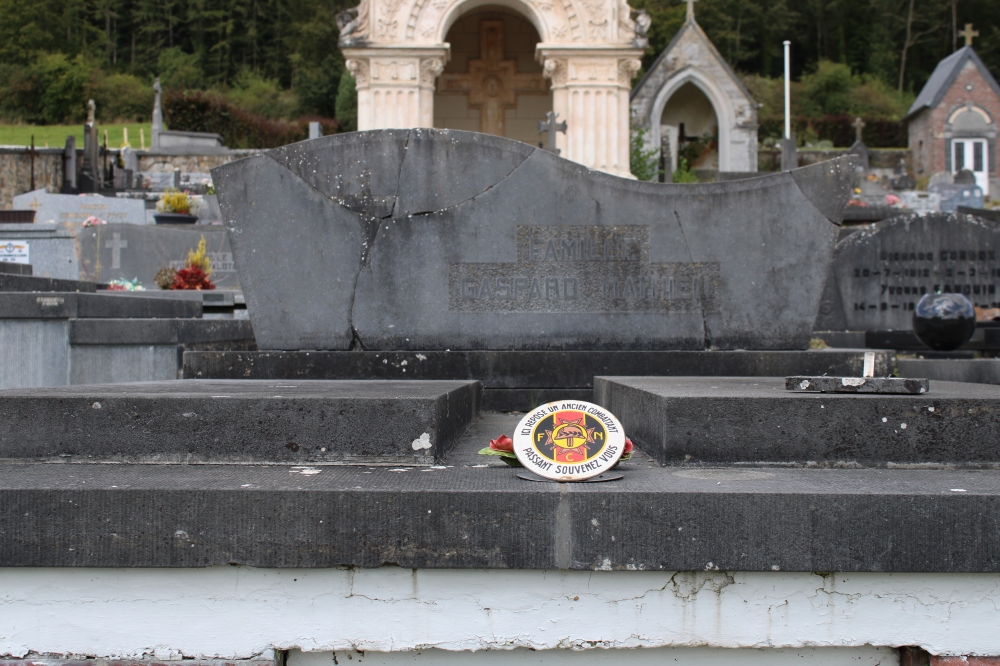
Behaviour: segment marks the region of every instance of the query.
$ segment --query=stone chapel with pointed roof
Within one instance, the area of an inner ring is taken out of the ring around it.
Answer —
[[[647,142],[652,147],[669,151],[672,159],[672,169],[676,169],[678,152],[688,143],[698,140],[704,148],[692,166],[730,172],[757,172],[757,105],[748,91],[695,20],[693,3],[689,1],[685,23],[632,92],[631,103],[633,122],[647,129]]]

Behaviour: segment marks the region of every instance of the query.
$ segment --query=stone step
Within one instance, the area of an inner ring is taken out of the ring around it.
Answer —
[[[62,291],[58,292],[14,292],[0,293],[0,319],[59,319],[84,318],[189,318],[202,316],[203,308],[200,300],[149,298],[138,296],[125,298],[109,293],[83,293]]]
[[[842,394],[786,391],[783,378],[685,377],[595,377],[595,402],[611,410],[621,421],[634,442],[661,463],[762,463],[859,467],[950,465],[1000,466],[1000,386],[933,381],[924,395]]]
[[[183,377],[195,379],[291,379],[400,379],[479,380],[484,384],[484,409],[492,411],[527,410],[542,403],[562,399],[591,400],[594,375],[718,376],[861,375],[865,350],[832,350],[802,351],[519,351],[349,351],[257,351],[253,352],[189,351],[184,353]],[[894,354],[879,350],[876,354],[876,375],[890,375],[895,367]]]
[[[402,464],[433,463],[452,446],[478,412],[480,386],[478,382],[348,381],[178,381],[74,386],[0,391],[0,459],[148,462],[252,462],[298,464],[352,461]]]
[[[77,292],[92,293],[96,291],[97,283],[75,280],[57,279],[30,275],[8,274],[0,272],[0,292]]]

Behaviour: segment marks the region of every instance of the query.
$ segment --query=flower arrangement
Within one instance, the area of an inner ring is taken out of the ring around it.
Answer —
[[[207,254],[206,240],[202,235],[197,250],[190,250],[183,268],[177,269],[166,267],[157,272],[154,280],[161,289],[188,290],[212,290],[216,288],[213,282],[209,279],[212,274],[211,262]]]
[[[144,287],[137,277],[131,280],[127,280],[123,278],[117,278],[109,282],[107,289],[110,291],[145,291]]]
[[[503,462],[512,467],[521,467],[513,448],[513,440],[504,434],[501,434],[498,438],[490,441],[490,445],[480,450],[478,455],[498,456]],[[630,439],[626,438],[625,443],[624,452],[618,461],[627,460],[631,458],[633,452],[634,446]]]
[[[187,215],[191,215],[192,203],[191,198],[187,192],[173,189],[169,189],[162,194],[156,205],[156,211],[163,213],[170,213]]]
[[[108,223],[102,219],[95,216],[91,215],[84,221],[82,225],[84,228],[88,228],[101,225],[105,225]]]
[[[205,189],[204,195],[215,195],[216,193],[213,182],[210,178],[204,178],[201,182]]]

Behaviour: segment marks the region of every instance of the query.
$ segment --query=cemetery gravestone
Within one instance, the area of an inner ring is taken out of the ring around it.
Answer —
[[[803,349],[808,344],[838,223],[850,190],[852,158],[831,161],[793,172],[729,183],[674,185],[630,181],[597,173],[523,143],[462,131],[389,130],[338,135],[294,144],[212,170],[260,349],[347,349],[354,343],[369,349]]]
[[[78,233],[81,273],[88,279],[104,282],[119,278],[130,280],[136,278],[148,289],[157,289],[153,277],[163,267],[183,268],[188,252],[197,249],[200,239],[204,236],[213,271],[211,279],[220,289],[240,289],[228,238],[221,227],[198,227],[191,229],[182,229],[124,224],[108,224],[100,226],[80,229]]]
[[[971,216],[937,213],[922,216],[908,215],[865,227],[837,243],[827,287],[816,326],[816,330],[844,330],[867,331],[910,330],[916,305],[923,295],[936,292],[965,294],[977,307],[990,308],[1000,307],[1000,224]]]
[[[115,222],[142,225],[146,224],[145,204],[142,200],[96,196],[83,196],[48,193],[44,190],[37,190],[13,197],[14,208],[31,209],[36,211],[36,223],[54,222],[58,224],[69,224],[80,228],[86,219],[92,216],[102,219],[110,223]]]
[[[33,264],[34,275],[41,277],[74,280],[79,279],[79,268],[76,245],[75,230],[56,224],[34,223],[36,224],[7,224],[0,226],[0,254],[4,257],[3,261],[13,261]]]

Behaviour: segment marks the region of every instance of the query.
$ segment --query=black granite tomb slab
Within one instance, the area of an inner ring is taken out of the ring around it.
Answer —
[[[26,275],[0,273],[0,292],[50,292],[55,291],[92,293],[96,291],[97,283],[84,281],[59,279]]]
[[[432,462],[451,448],[479,410],[479,382],[333,381],[291,382],[245,380],[241,381],[179,381],[111,384],[0,391],[0,459],[91,460],[155,462],[260,462],[305,463],[348,461],[369,461],[412,464]]]
[[[517,141],[455,130],[388,130],[344,134],[298,143],[212,170],[259,347],[286,350],[406,349],[804,349],[808,343],[836,231],[853,175],[850,158],[745,181],[694,185],[644,183],[608,176]]]
[[[132,297],[127,298],[109,294],[95,293],[60,292],[0,292],[0,319],[98,318],[193,318],[202,316],[202,303],[198,300]]]
[[[963,293],[977,306],[988,308],[1000,307],[1000,223],[968,215],[935,213],[926,215],[909,214],[860,228],[837,242],[815,326],[816,330],[891,331],[911,331],[913,310],[923,294],[937,291]]]
[[[1000,386],[933,381],[926,395],[868,395],[789,392],[781,378],[715,378],[595,377],[595,401],[615,413],[637,445],[660,462],[799,464],[803,465],[883,467],[889,465],[939,464],[952,465],[1000,465]]]
[[[818,350],[814,351],[493,351],[353,352],[318,351],[280,352],[184,352],[183,377],[194,379],[394,379],[479,380],[484,384],[483,408],[493,411],[523,411],[552,400],[572,397],[590,400],[594,375],[707,376],[786,376],[796,374],[861,375],[863,368],[863,352],[859,350]],[[876,352],[876,374],[890,375],[894,368],[894,356],[887,352]]]

